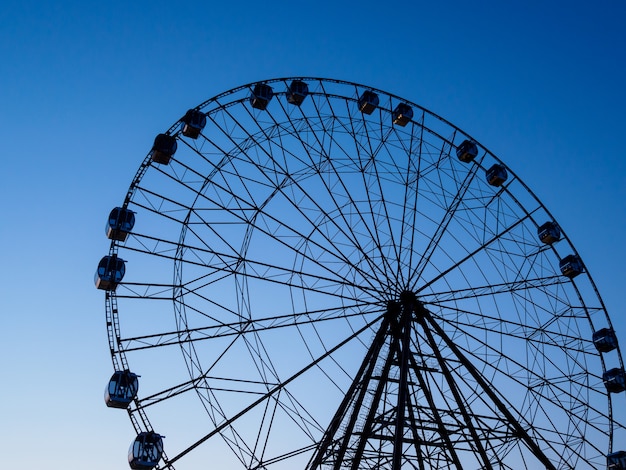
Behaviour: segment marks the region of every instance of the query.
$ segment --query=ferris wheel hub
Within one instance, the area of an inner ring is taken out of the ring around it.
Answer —
[[[400,301],[402,305],[407,307],[416,305],[418,302],[417,298],[415,293],[411,291],[405,290],[400,295]]]

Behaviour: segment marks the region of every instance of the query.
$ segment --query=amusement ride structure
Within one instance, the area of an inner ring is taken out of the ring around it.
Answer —
[[[256,82],[226,91],[194,107],[155,139],[119,206],[111,211],[106,228],[111,247],[98,266],[95,285],[104,291],[107,330],[114,372],[104,394],[108,407],[126,409],[137,435],[128,454],[131,469],[211,468],[228,469],[586,469],[626,469],[623,447],[626,379],[618,342],[607,311],[582,258],[556,220],[506,163],[465,132],[415,103],[374,88],[338,80],[296,77]]]

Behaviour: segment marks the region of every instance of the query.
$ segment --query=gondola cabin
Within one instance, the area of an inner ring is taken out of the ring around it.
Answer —
[[[552,244],[559,241],[561,238],[561,231],[558,225],[555,222],[549,221],[541,225],[538,229],[538,237],[542,243],[551,245]]]
[[[106,235],[110,240],[125,241],[128,235],[133,229],[135,222],[135,213],[131,210],[119,207],[116,207],[110,212],[106,227]]]
[[[184,136],[189,137],[193,139],[197,139],[201,132],[204,128],[206,124],[206,116],[203,112],[193,109],[189,109],[181,121],[181,131]]]
[[[117,255],[112,255],[110,256],[106,256],[102,258],[98,265],[94,280],[97,288],[102,290],[115,291],[118,284],[123,279],[125,272],[125,261],[117,257]]]
[[[309,93],[308,86],[305,82],[298,80],[293,80],[288,87],[286,96],[288,103],[298,106],[300,106],[308,94]]]
[[[486,171],[486,179],[488,184],[495,187],[499,187],[507,180],[508,176],[506,169],[503,165],[499,164],[495,164]]]
[[[371,91],[367,90],[362,93],[357,102],[360,113],[361,112],[368,115],[372,114],[374,110],[375,110],[379,103],[379,98],[377,94]]]
[[[123,371],[116,371],[112,376],[105,390],[104,398],[107,407],[116,408],[121,408],[125,409],[135,398],[137,396],[139,383],[138,378],[139,376],[127,370]]]
[[[175,137],[167,134],[158,134],[155,139],[153,145],[151,152],[151,157],[153,162],[166,165],[170,163],[171,158],[175,153],[177,149],[177,142]]]
[[[398,125],[404,127],[410,122],[413,117],[413,112],[412,108],[408,105],[404,103],[399,103],[394,110],[392,114],[393,118],[393,124]]]
[[[571,279],[577,276],[583,272],[583,265],[581,260],[578,256],[574,255],[569,255],[564,258],[560,260],[559,267],[563,275]]]
[[[611,393],[620,393],[626,390],[626,376],[624,370],[621,368],[614,368],[607,371],[603,374],[603,381],[608,392]]]
[[[163,436],[152,431],[140,433],[135,439],[131,445],[128,456],[129,464],[132,469],[150,470],[157,466],[162,457],[163,451]]]
[[[261,110],[265,110],[273,97],[273,91],[272,87],[266,84],[261,83],[257,83],[254,87],[251,93],[250,98],[250,103],[253,108]]]
[[[617,451],[607,455],[607,470],[626,470],[626,451]]]
[[[457,148],[456,153],[459,160],[465,163],[468,163],[474,160],[478,154],[478,149],[476,143],[470,140],[464,140]]]
[[[617,348],[617,338],[615,333],[613,329],[609,328],[603,328],[593,333],[593,342],[598,352],[604,353],[612,351]]]

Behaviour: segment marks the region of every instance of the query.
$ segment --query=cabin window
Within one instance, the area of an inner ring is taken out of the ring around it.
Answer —
[[[267,107],[273,96],[273,89],[269,85],[261,83],[257,83],[254,87],[250,96],[250,102],[253,108],[261,110],[265,110]]]
[[[379,98],[377,94],[371,91],[367,90],[358,98],[358,106],[360,111],[364,114],[368,115],[373,113],[379,103]]]
[[[609,352],[617,348],[617,338],[613,329],[607,328],[603,328],[593,333],[593,342],[596,348],[599,352],[604,353]]]
[[[153,469],[161,459],[163,451],[163,447],[162,436],[152,431],[148,432],[143,432],[138,435],[131,446],[128,456],[130,467],[134,469],[149,470]]]
[[[465,163],[468,163],[474,160],[478,154],[478,149],[476,143],[470,140],[464,140],[457,148],[456,153],[459,160]]]
[[[156,163],[168,165],[171,158],[175,153],[177,149],[177,142],[175,137],[165,134],[158,134],[155,139],[153,144],[151,156],[152,160]]]
[[[193,109],[189,109],[181,121],[181,131],[184,136],[189,137],[193,139],[197,139],[206,124],[206,116],[203,112]]]
[[[413,116],[413,112],[412,108],[408,105],[404,103],[399,103],[393,112],[393,124],[398,125],[403,127],[407,125],[411,120]]]
[[[298,80],[293,80],[289,86],[287,90],[287,99],[288,103],[300,106],[308,94],[308,86],[305,82]]]
[[[495,164],[486,171],[486,179],[489,184],[496,187],[500,186],[507,180],[508,176],[506,169],[503,165]]]
[[[538,228],[538,236],[541,242],[545,244],[552,244],[559,241],[561,238],[561,231],[558,225],[554,222],[549,221],[545,223]]]
[[[117,257],[117,255],[113,255],[109,256],[106,256],[102,258],[98,265],[94,281],[98,289],[114,291],[123,278],[125,273],[125,261]]]
[[[128,406],[137,395],[138,391],[138,378],[139,376],[127,370],[123,371],[116,371],[112,376],[105,391],[105,402],[108,407],[117,408],[127,408]]]
[[[109,239],[120,241],[125,241],[128,235],[133,229],[135,221],[135,213],[131,210],[119,207],[116,207],[110,212],[105,230],[106,234]]]
[[[607,390],[610,393],[618,393],[623,392],[626,388],[626,378],[624,370],[620,368],[615,368],[607,371],[603,374],[603,380]]]
[[[578,256],[574,255],[568,255],[560,261],[559,266],[562,274],[570,278],[574,278],[583,272],[583,267],[582,262]]]

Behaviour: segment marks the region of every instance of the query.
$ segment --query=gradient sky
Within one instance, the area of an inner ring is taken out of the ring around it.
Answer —
[[[105,408],[101,394],[112,371],[106,338],[103,293],[93,287],[93,272],[109,245],[103,229],[108,210],[121,203],[133,175],[150,148],[154,135],[169,128],[186,110],[223,91],[253,81],[294,75],[336,78],[371,85],[422,105],[467,131],[511,167],[555,216],[582,256],[601,293],[622,344],[626,344],[626,310],[623,303],[626,224],[626,160],[623,156],[626,117],[626,2],[551,1],[421,2],[417,1],[219,2],[111,2],[5,0],[0,8],[0,135],[2,139],[2,195],[4,218],[0,226],[3,257],[0,275],[0,365],[3,375],[0,408],[0,450],[5,468],[88,468],[92,470],[127,468],[126,452],[134,433],[125,413]]]

